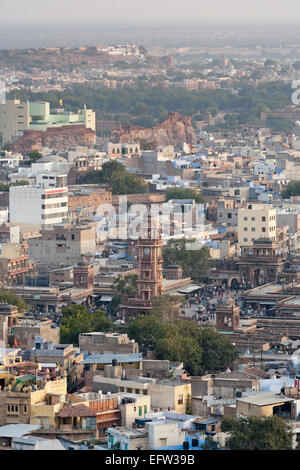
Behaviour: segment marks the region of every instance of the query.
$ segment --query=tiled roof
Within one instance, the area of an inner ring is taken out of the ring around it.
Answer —
[[[65,406],[59,413],[58,416],[61,417],[92,417],[96,416],[96,413],[84,404],[80,404],[72,406],[70,405]]]

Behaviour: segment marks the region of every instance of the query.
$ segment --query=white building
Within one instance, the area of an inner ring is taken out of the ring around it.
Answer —
[[[8,208],[1,209],[0,207],[0,225],[1,225],[8,222]]]
[[[47,189],[42,187],[32,186],[17,186],[13,187],[10,187],[9,196],[9,200],[10,222],[14,224],[25,225],[35,225],[48,227],[53,225],[62,223],[67,216],[68,208],[68,188],[66,187]]]
[[[63,158],[56,155],[48,155],[41,158],[34,163],[33,163],[28,167],[21,167],[18,169],[18,173],[11,173],[9,176],[11,182],[22,181],[26,180],[30,182],[32,181],[36,182],[38,175],[44,175],[48,174],[55,175],[68,175],[70,168],[70,162]]]

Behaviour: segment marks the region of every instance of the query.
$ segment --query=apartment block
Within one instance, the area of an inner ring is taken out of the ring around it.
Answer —
[[[268,238],[274,242],[276,239],[276,209],[274,209],[272,205],[264,204],[248,204],[246,208],[240,208],[238,211],[238,246],[252,246],[254,241],[260,238]]]
[[[68,266],[77,264],[81,259],[83,255],[87,255],[94,256],[96,247],[95,236],[95,227],[92,223],[91,225],[71,226],[73,225],[58,225],[49,229],[42,230],[40,238],[33,238],[28,241],[29,246],[28,251],[30,258],[39,261],[39,267],[40,271],[58,268],[60,264]]]
[[[41,187],[27,185],[29,186],[16,186],[10,188],[9,195],[10,223],[25,226],[30,226],[45,227],[62,223],[64,219],[66,219],[68,211],[68,191],[67,187],[48,189]]]

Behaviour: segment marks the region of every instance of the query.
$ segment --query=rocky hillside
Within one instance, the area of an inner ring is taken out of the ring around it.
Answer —
[[[169,113],[168,118],[163,123],[152,128],[145,128],[138,126],[131,126],[127,128],[119,128],[113,131],[113,138],[116,142],[120,142],[124,143],[142,140],[148,142],[155,142],[158,146],[165,145],[176,145],[182,142],[191,143],[191,144],[196,143],[197,137],[190,117],[181,115],[178,113]]]
[[[82,146],[87,146],[91,147],[95,144],[96,136],[94,131],[82,125],[71,125],[69,126],[64,126],[56,128],[49,128],[45,131],[33,131],[29,130],[25,131],[23,137],[16,141],[10,148],[12,151],[19,152],[25,155],[35,150],[40,151],[44,146],[54,150],[60,150],[67,149],[71,147]]]

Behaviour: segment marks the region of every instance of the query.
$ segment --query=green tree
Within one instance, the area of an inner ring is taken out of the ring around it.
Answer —
[[[146,193],[148,189],[148,186],[144,179],[128,172],[123,165],[115,160],[113,160],[103,164],[101,171],[93,171],[89,172],[81,178],[81,183],[107,184],[112,187],[112,192],[114,195],[137,194],[142,193]]]
[[[168,201],[172,199],[193,199],[198,203],[203,203],[203,198],[200,192],[191,188],[183,188],[171,187],[166,190],[166,201]]]
[[[30,152],[28,156],[30,157],[30,161],[33,163],[41,158],[42,158],[42,154],[36,150],[35,150],[31,152]]]
[[[186,414],[188,415],[192,415],[192,409],[191,396],[189,395],[187,396],[186,405]]]
[[[124,296],[131,298],[135,297],[137,293],[137,289],[138,275],[134,274],[129,274],[124,276],[117,276],[113,284],[113,287],[116,292],[113,297],[112,301],[109,305],[109,310],[114,312],[114,311],[118,310],[119,306],[123,300]]]
[[[275,132],[282,132],[287,133],[292,131],[294,126],[293,122],[290,120],[284,117],[276,116],[269,115],[266,119],[266,126],[270,128]]]
[[[237,359],[237,351],[227,337],[216,332],[211,328],[203,328],[194,323],[187,320],[178,318],[176,319],[164,318],[159,308],[149,315],[141,315],[136,319],[132,320],[127,327],[127,333],[138,342],[141,351],[145,353],[150,349],[153,350],[154,354],[157,359],[165,359],[178,362],[183,362],[185,369],[192,375],[200,375],[204,373],[208,370],[223,370],[228,367],[232,367]],[[217,352],[213,353],[216,348]]]
[[[291,181],[287,186],[286,188],[281,194],[284,199],[287,199],[291,197],[292,196],[299,196],[300,194],[300,181]]]
[[[199,249],[189,249],[188,243],[192,243],[196,240],[188,240],[184,238],[182,239],[170,239],[168,245],[163,248],[163,265],[165,266],[174,264],[178,264],[182,267],[184,275],[188,277],[189,276],[196,280],[205,276],[212,265],[209,251],[207,247],[203,247]]]
[[[63,318],[60,327],[60,332],[61,342],[64,344],[78,344],[78,337],[80,333],[96,331],[101,331],[106,332],[114,329],[114,324],[105,317],[105,313],[101,310],[97,310],[94,312],[89,312],[86,307],[80,305],[78,306],[69,306],[62,309]]]
[[[8,184],[0,183],[0,191],[4,192],[8,192],[10,187],[17,186],[22,186],[29,185],[29,182],[25,180],[19,180],[21,181],[16,181],[18,182]]]
[[[1,290],[0,288],[0,303],[5,303],[16,306],[19,312],[24,312],[26,308],[26,304],[24,300],[16,294],[15,293],[2,288]]]
[[[235,418],[225,419],[222,422],[222,432],[230,432],[230,436],[226,443],[226,447],[232,450],[292,450],[292,432],[288,423],[284,418],[274,415],[276,416],[264,417],[255,416]]]
[[[160,321],[156,316],[148,315],[139,315],[137,319],[132,320],[127,327],[127,332],[130,338],[134,339],[138,342],[139,346],[141,352],[146,353],[148,350],[153,348],[160,337],[163,337],[165,325],[162,325]]]
[[[136,175],[129,173],[125,170],[126,171],[119,172],[114,174],[111,179],[110,185],[112,189],[112,193],[115,195],[138,194],[142,194],[147,192],[148,188],[148,184],[140,177]]]
[[[220,448],[220,444],[216,441],[210,436],[207,436],[205,439],[204,443],[201,448],[203,449],[201,450],[216,450]]]
[[[164,295],[159,297],[154,300],[154,304],[152,310],[152,314],[160,318],[164,321],[171,321],[175,320],[179,318],[180,308],[183,304],[186,304],[186,299],[178,295]]]
[[[114,176],[115,175],[123,172],[124,170],[124,166],[116,160],[111,160],[113,161],[106,162],[104,163],[100,172],[100,178],[102,183],[112,184],[111,183],[111,181]]]

